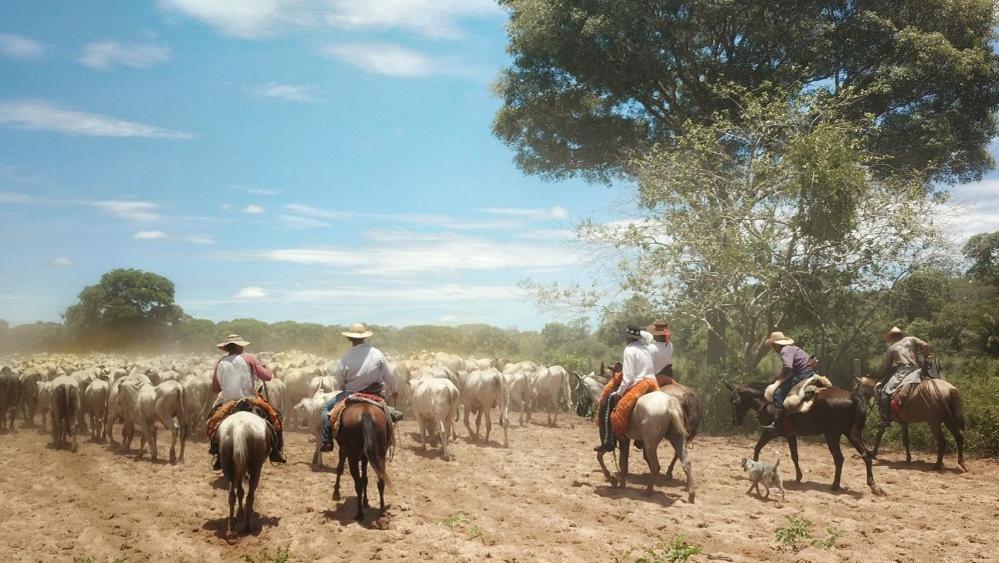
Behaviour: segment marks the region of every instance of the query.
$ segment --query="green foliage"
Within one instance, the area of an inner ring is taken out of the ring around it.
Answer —
[[[837,540],[845,535],[845,531],[842,529],[834,525],[830,525],[827,529],[828,536],[825,538],[817,538],[812,541],[812,545],[824,549],[829,549],[835,546]]]
[[[129,347],[143,344],[158,337],[168,335],[170,327],[182,317],[183,313],[174,301],[174,285],[170,280],[158,275],[133,269],[117,269],[104,274],[98,284],[84,288],[79,295],[79,303],[68,308],[65,314],[66,325],[73,338],[80,344],[103,349],[110,347]]]
[[[963,248],[963,252],[970,264],[967,274],[972,278],[983,283],[994,285],[999,285],[999,231],[995,232],[976,234],[969,239]]]
[[[289,546],[276,548],[273,553],[268,549],[265,548],[262,553],[255,558],[250,556],[244,556],[243,559],[245,563],[288,563],[291,559]]]
[[[525,172],[551,178],[581,176],[594,182],[630,176],[629,161],[657,145],[668,146],[689,133],[691,124],[703,123],[720,112],[739,122],[745,109],[719,91],[717,86],[733,82],[753,91],[771,90],[789,96],[817,89],[832,97],[852,96],[858,100],[849,117],[869,122],[860,139],[868,150],[884,158],[892,171],[930,170],[933,180],[966,181],[978,178],[993,165],[987,147],[997,130],[994,113],[999,105],[999,73],[994,50],[996,19],[992,0],[960,0],[949,2],[908,2],[900,0],[863,4],[821,1],[740,2],[732,0],[635,1],[500,0],[510,13],[508,50],[513,60],[494,86],[503,103],[494,120],[493,133],[515,150],[515,161]],[[817,174],[832,191],[813,191],[819,202],[850,206],[849,184],[836,183],[842,174]],[[828,144],[816,152],[835,159],[837,147]],[[816,229],[836,228],[816,220]]]
[[[623,563],[631,561],[635,563],[673,563],[685,561],[691,557],[702,552],[702,548],[688,543],[685,536],[681,534],[668,541],[660,538],[655,546],[644,550],[643,554],[634,559],[631,558],[634,549],[622,554],[618,554],[613,557],[614,563]]]
[[[812,523],[808,520],[791,515],[785,516],[789,523],[787,527],[778,527],[775,532],[775,539],[781,547],[789,548],[795,551],[801,548],[800,542],[804,542],[812,539],[810,527],[811,528]]]

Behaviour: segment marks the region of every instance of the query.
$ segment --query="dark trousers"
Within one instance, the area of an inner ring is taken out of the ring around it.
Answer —
[[[778,387],[773,394],[773,402],[775,407],[780,414],[784,411],[784,401],[787,395],[793,387],[802,381],[814,375],[814,370],[808,370],[791,376],[784,380]]]

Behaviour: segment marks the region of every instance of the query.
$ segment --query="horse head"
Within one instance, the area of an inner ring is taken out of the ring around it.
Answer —
[[[759,384],[742,384],[732,385],[726,382],[724,384],[730,391],[730,403],[732,406],[732,422],[733,426],[742,426],[746,413],[751,409],[757,411],[763,406],[765,402],[763,398],[765,386],[761,389]]]
[[[576,412],[578,416],[585,417],[592,406],[592,400],[584,384],[584,378],[573,372],[577,379],[575,391],[577,396],[576,403]]]

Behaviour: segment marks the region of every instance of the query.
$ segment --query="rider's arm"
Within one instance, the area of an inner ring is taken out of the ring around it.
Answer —
[[[219,393],[222,391],[220,383],[218,379],[218,372],[219,362],[216,362],[213,373],[212,380],[212,389],[213,393]]]
[[[782,361],[782,369],[777,378],[781,380],[785,379],[793,374],[793,361],[794,357],[793,350],[786,346],[780,350],[779,355]]]
[[[628,390],[632,385],[636,376],[635,350],[629,346],[624,351],[622,367],[622,379],[621,383],[614,393],[619,396]]]
[[[253,375],[262,381],[270,381],[274,378],[272,372],[259,360],[251,354],[245,353],[242,356],[249,366]]]

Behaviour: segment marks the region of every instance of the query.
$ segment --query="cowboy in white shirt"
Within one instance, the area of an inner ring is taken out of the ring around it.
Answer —
[[[363,391],[380,394],[384,397],[397,397],[395,379],[387,360],[380,350],[365,342],[373,333],[367,330],[363,324],[356,323],[350,326],[350,330],[340,333],[351,341],[352,347],[339,361],[330,364],[326,371],[334,377],[341,391],[325,404],[322,413],[323,435],[322,451],[332,451],[332,432],[329,418],[329,414],[337,404],[352,394]]]
[[[625,331],[625,337],[628,342],[624,350],[622,368],[622,379],[618,388],[611,393],[601,406],[600,412],[601,444],[593,450],[599,452],[608,452],[613,451],[615,442],[614,433],[611,426],[611,414],[620,399],[637,383],[645,379],[655,379],[655,375],[652,355],[639,330],[629,326]]]
[[[673,360],[673,346],[671,340],[671,335],[668,325],[665,321],[657,320],[644,331],[640,332],[653,358],[653,368],[660,386],[676,383],[672,368]]]

